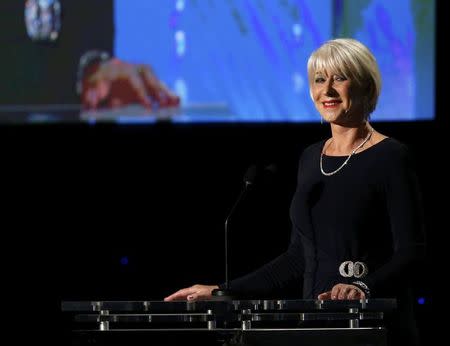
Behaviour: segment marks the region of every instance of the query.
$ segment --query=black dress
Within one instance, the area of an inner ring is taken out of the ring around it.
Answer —
[[[299,163],[297,188],[293,198],[290,211],[292,224],[291,242],[286,252],[261,268],[230,283],[230,288],[243,294],[263,296],[269,296],[284,289],[293,283],[303,288],[303,299],[315,299],[318,294],[330,290],[336,283],[350,283],[357,280],[364,282],[370,289],[372,298],[398,298],[398,308],[394,316],[387,316],[393,338],[401,334],[403,344],[414,345],[417,340],[412,311],[413,304],[410,281],[415,267],[424,256],[424,229],[422,205],[417,179],[410,155],[405,145],[394,139],[386,138],[377,144],[353,156],[346,165],[334,175],[324,176],[320,171],[320,155],[325,141],[318,142],[305,149]],[[364,262],[368,268],[368,274],[362,278],[343,277],[338,268],[343,261]],[[325,172],[331,172],[338,168],[347,157],[323,156],[323,167]]]

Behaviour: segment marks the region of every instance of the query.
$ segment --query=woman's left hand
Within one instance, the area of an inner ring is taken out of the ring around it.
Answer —
[[[334,300],[354,300],[365,299],[365,293],[358,287],[354,285],[348,284],[343,284],[341,283],[334,286],[331,291],[324,292],[318,295],[318,300],[325,300],[329,299]]]

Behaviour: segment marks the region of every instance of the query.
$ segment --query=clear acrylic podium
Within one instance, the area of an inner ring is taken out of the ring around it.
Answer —
[[[307,345],[386,346],[386,329],[383,323],[384,313],[396,309],[396,301],[392,299],[368,299],[366,300],[328,301],[314,300],[240,300],[218,301],[213,300],[192,302],[183,301],[175,302],[151,301],[63,301],[61,305],[67,339],[73,345],[183,345],[187,344],[202,345],[253,345],[276,346]]]

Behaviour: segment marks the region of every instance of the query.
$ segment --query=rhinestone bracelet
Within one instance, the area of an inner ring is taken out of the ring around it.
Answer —
[[[108,52],[99,50],[89,50],[80,57],[77,74],[76,89],[78,95],[81,95],[82,89],[82,82],[86,68],[91,65],[95,63],[101,63],[106,61],[110,59],[110,55]]]
[[[369,288],[364,282],[360,281],[355,281],[351,283],[356,286],[362,290],[365,294],[365,298],[369,298],[370,296],[370,290]]]

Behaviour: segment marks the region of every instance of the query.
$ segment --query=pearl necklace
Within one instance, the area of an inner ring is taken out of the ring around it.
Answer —
[[[322,174],[326,176],[330,176],[335,174],[341,170],[348,162],[353,155],[370,139],[374,131],[373,127],[363,142],[359,145],[351,152],[343,163],[335,170],[331,172],[325,172],[323,169],[323,157],[324,153],[323,151],[321,152],[320,161],[320,169]]]

